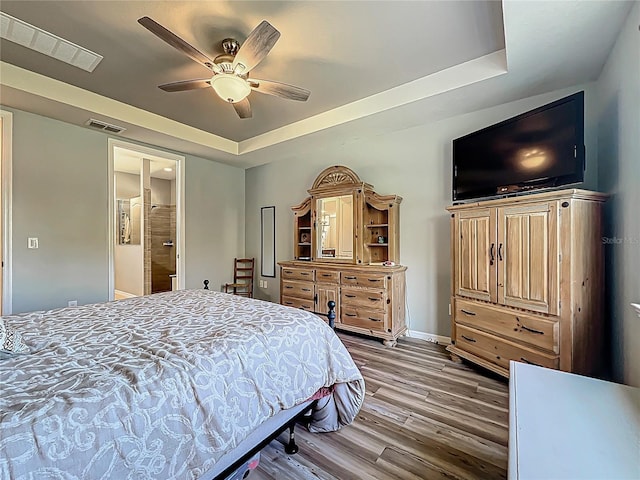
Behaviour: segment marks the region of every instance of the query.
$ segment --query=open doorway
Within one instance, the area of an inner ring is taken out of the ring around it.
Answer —
[[[111,300],[144,295],[183,288],[184,261],[180,253],[184,241],[183,224],[183,187],[181,169],[184,158],[157,150],[110,139],[109,171],[110,187],[109,215],[110,221],[110,278],[109,295]]]

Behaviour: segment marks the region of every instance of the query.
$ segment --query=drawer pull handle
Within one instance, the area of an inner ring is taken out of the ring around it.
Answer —
[[[285,273],[290,274],[294,273],[290,270],[285,270]]]
[[[345,297],[350,298],[354,298],[357,296],[355,295],[345,294]]]
[[[525,363],[532,365],[541,367],[542,366],[538,364],[530,361],[525,358],[526,357],[521,357],[520,360]]]
[[[304,276],[308,276],[311,274],[308,272],[301,272],[300,275]]]
[[[286,285],[285,288],[290,289],[294,288],[292,287],[294,286]]]
[[[524,325],[521,325],[521,327],[522,329],[535,334],[539,334],[544,335],[544,332],[542,331],[537,330],[529,328]]]
[[[354,276],[345,276],[345,279],[351,280],[355,280],[358,278]]]
[[[285,305],[293,305],[293,302],[287,302],[289,301],[285,302]]]
[[[307,292],[311,291],[311,290],[307,288],[303,288],[300,290]]]
[[[356,317],[356,314],[345,313],[345,316],[352,317]]]
[[[380,299],[378,298],[369,297],[367,298],[371,301],[380,301]]]
[[[370,321],[371,320],[376,322],[380,322],[382,321],[381,319],[377,319],[372,317],[368,317]]]
[[[490,250],[490,265],[494,265],[495,257],[494,253],[495,243],[491,243]]]
[[[369,282],[379,282],[382,280],[378,279],[368,279]]]
[[[461,335],[462,338],[470,342],[475,343],[476,341],[476,340],[470,337],[464,336],[466,335]]]
[[[321,276],[326,277],[331,277],[332,275],[333,274],[328,274],[325,273],[321,274]]]
[[[503,245],[504,244],[500,243],[498,249],[498,255],[499,261],[503,261],[503,256],[502,251]]]
[[[474,312],[463,309],[461,309],[461,312],[467,315],[474,316],[477,314]]]

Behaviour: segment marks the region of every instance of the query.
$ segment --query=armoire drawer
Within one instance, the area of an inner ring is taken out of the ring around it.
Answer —
[[[560,366],[558,356],[533,349],[463,325],[456,323],[456,348],[463,350],[485,359],[507,370],[509,369],[509,361],[513,360],[556,369]]]
[[[341,320],[343,324],[363,328],[370,330],[384,331],[386,323],[386,315],[385,311],[368,309],[360,307],[345,306],[343,305],[341,313]]]
[[[314,277],[315,269],[307,269],[299,268],[287,267],[282,269],[282,279],[287,280],[294,280],[315,281],[315,275]]]
[[[555,353],[559,351],[558,320],[544,318],[497,306],[492,306],[457,298],[455,298],[455,321],[484,331],[513,339],[519,342],[524,342]]]
[[[343,287],[341,289],[341,304],[343,308],[348,307],[356,307],[358,306],[373,309],[384,309],[386,306],[386,296],[384,290],[362,289]]]
[[[373,288],[387,288],[387,276],[383,274],[365,273],[343,272],[341,278],[341,285]]]
[[[282,303],[283,305],[308,311],[313,312],[314,310],[314,304],[313,300],[296,298],[292,297],[286,297],[282,296]]]
[[[309,282],[302,282],[282,281],[282,297],[296,297],[304,299],[314,299],[314,284]]]
[[[321,283],[329,283],[336,284],[340,282],[340,272],[336,271],[316,269],[316,282]]]

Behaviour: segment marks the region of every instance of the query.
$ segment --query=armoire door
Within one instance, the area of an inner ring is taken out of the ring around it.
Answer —
[[[514,307],[550,314],[558,314],[559,251],[557,202],[553,201],[533,204],[498,208],[498,246],[497,250],[498,264],[498,303]]]
[[[453,244],[455,273],[454,284],[454,294],[460,296],[493,302],[497,301],[496,282],[496,258],[497,253],[496,236],[496,208],[484,208],[455,213],[453,228],[454,246]]]

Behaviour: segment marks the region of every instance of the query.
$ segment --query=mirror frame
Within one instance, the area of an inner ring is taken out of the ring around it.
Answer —
[[[361,234],[363,200],[366,191],[372,190],[372,186],[361,181],[355,172],[344,166],[331,166],[320,173],[316,179],[312,187],[308,192],[311,196],[312,224],[312,260],[317,262],[353,264],[362,263],[363,254],[362,249],[362,242],[357,241]],[[353,199],[353,254],[352,258],[318,257],[318,242],[319,214],[317,210],[317,200],[346,195],[352,195]]]
[[[261,277],[276,278],[276,258],[275,247],[276,243],[275,234],[275,206],[269,206],[261,208]]]

